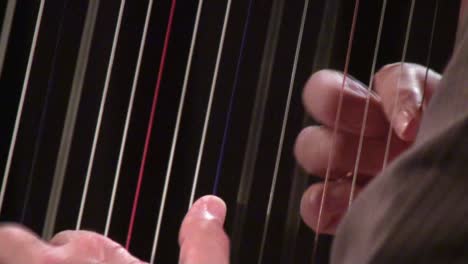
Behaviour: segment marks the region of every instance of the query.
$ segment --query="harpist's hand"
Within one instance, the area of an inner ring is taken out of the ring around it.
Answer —
[[[422,113],[441,77],[436,73],[430,70],[426,81],[426,68],[416,64],[405,64],[401,75],[401,64],[393,64],[385,67],[376,75],[370,101],[366,127],[364,133],[364,140],[358,168],[358,182],[355,195],[359,193],[373,177],[379,173],[382,169],[390,121],[393,119],[393,139],[390,145],[389,161],[396,157],[409,147],[414,140],[420,123]],[[367,87],[354,79],[348,78],[344,89],[341,117],[338,128],[334,152],[335,156],[331,165],[330,181],[328,187],[319,232],[323,233],[334,234],[337,226],[347,209],[350,193],[352,179],[351,175],[355,167],[358,147],[365,107],[366,97],[368,93]],[[343,78],[343,74],[332,71],[320,71],[312,76],[304,89],[303,99],[306,110],[323,125],[310,127],[303,130],[296,141],[295,154],[298,161],[307,172],[322,177],[326,175],[329,154],[332,147],[332,138]],[[323,183],[310,186],[303,196],[301,204],[301,212],[303,219],[310,228],[316,229],[323,188]],[[397,90],[398,83],[401,90],[397,98]]]
[[[29,231],[22,227],[14,225],[4,225],[0,227],[0,264],[89,264],[93,263],[108,264],[143,264],[144,262],[140,261],[129,254],[126,250],[116,243],[107,238],[92,232],[78,231],[67,231],[57,234],[51,241],[47,242],[43,241]]]

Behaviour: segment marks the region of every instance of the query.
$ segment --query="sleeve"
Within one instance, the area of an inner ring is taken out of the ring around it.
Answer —
[[[339,227],[332,249],[331,263],[336,264],[348,263],[357,264],[376,263],[380,264],[391,263],[468,263],[468,30],[466,22],[458,36],[457,45],[453,56],[445,72],[441,84],[426,110],[416,142],[406,153],[396,160],[373,181],[360,195]]]

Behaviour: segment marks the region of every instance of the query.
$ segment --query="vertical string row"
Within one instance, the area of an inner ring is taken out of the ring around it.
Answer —
[[[243,30],[243,33],[241,41],[241,45],[239,53],[239,57],[237,61],[234,80],[230,97],[229,105],[227,111],[225,120],[226,120],[224,128],[221,146],[220,153],[218,158],[217,165],[215,180],[212,193],[217,196],[219,182],[221,175],[221,171],[225,153],[225,149],[230,128],[234,102],[237,90],[240,77],[240,70],[243,60],[244,56],[244,52],[247,41],[247,35],[249,27],[252,14],[252,10],[253,0],[249,0],[247,11],[247,14]]]
[[[151,14],[153,4],[153,0],[149,0],[145,17],[145,21],[139,48],[137,61],[134,75],[132,83],[132,88],[125,120],[121,143],[119,150],[119,154],[116,169],[108,211],[107,215],[105,228],[104,235],[108,236],[112,219],[113,212],[120,176],[122,163],[125,150],[128,133],[129,128],[132,116],[135,96],[140,74],[142,61],[146,43],[147,35]]]
[[[153,98],[149,120],[143,151],[140,167],[137,185],[136,187],[134,199],[127,236],[126,245],[126,249],[129,249],[133,231],[136,214],[136,210],[138,205],[139,197],[141,190],[141,186],[143,179],[144,173],[152,130],[153,129],[154,117],[158,100],[159,93],[164,70],[168,47],[172,29],[172,24],[176,6],[176,0],[172,0],[170,12],[167,25],[166,32],[162,54],[159,67],[158,75]]]
[[[300,166],[296,165],[294,170],[290,192],[290,196],[286,213],[286,221],[283,233],[283,244],[281,258],[281,263],[294,263],[295,252],[301,221],[301,217],[298,213],[300,209],[300,203],[304,189],[307,187],[309,176],[304,172]],[[339,12],[341,8],[340,0],[326,0],[323,9],[320,29],[316,43],[317,45],[314,52],[314,57],[312,65],[312,72],[322,69],[330,67],[330,64],[333,52],[333,45],[331,45],[335,39]],[[305,112],[301,127],[310,126],[311,120]]]
[[[380,19],[375,48],[374,52],[372,65],[369,84],[368,87],[368,92],[366,96],[365,108],[364,113],[360,134],[357,153],[354,169],[349,199],[349,205],[348,207],[349,209],[354,198],[354,194],[356,186],[358,174],[364,139],[364,135],[366,128],[367,123],[370,100],[374,83],[374,80],[376,69],[377,60],[380,48],[380,44],[386,12],[387,4],[387,0],[384,0],[380,16]]]
[[[257,263],[260,264],[263,262],[263,258],[266,240],[267,235],[270,221],[271,211],[273,200],[275,195],[277,179],[281,160],[284,141],[287,126],[288,122],[288,118],[290,110],[290,106],[296,78],[296,75],[302,43],[304,33],[305,25],[307,18],[309,4],[309,0],[305,0],[303,10],[300,27],[294,58],[293,66],[290,81],[286,103],[283,118],[281,132],[277,150],[276,154],[275,165],[274,169],[272,182],[270,190],[268,203],[267,207],[264,227],[262,233],[262,237],[259,257]]]
[[[89,184],[94,163],[94,158],[102,122],[102,118],[104,111],[107,98],[107,94],[111,77],[114,61],[116,49],[119,39],[121,24],[126,1],[125,0],[121,0],[119,10],[118,17],[112,43],[111,52],[106,73],[105,81],[101,99],[95,131],[93,138],[92,146],[89,159],[87,168],[85,181],[80,204],[78,216],[75,229],[80,230],[82,221],[88,190]]]
[[[383,164],[383,168],[386,168],[388,160],[391,141],[393,133],[392,134],[394,121],[396,114],[397,105],[399,100],[399,96],[401,88],[401,83],[403,68],[406,60],[407,52],[412,25],[416,0],[411,0],[411,6],[408,20],[406,33],[402,56],[400,67],[400,77],[398,78],[396,92],[395,101],[394,99],[393,106],[394,106],[389,128],[385,151]]]
[[[206,112],[201,140],[198,155],[192,188],[189,203],[189,207],[191,207],[194,201],[195,194],[198,182],[199,175],[204,149],[208,127],[210,121],[212,104],[213,104],[213,100],[218,78],[219,68],[224,46],[225,37],[227,29],[227,25],[229,20],[232,0],[228,0],[227,2],[225,14],[220,41],[217,54],[216,62],[213,75],[209,98]]]
[[[262,56],[262,61],[260,69],[258,82],[250,122],[247,142],[240,179],[239,189],[237,195],[237,204],[236,211],[232,227],[232,254],[233,262],[237,264],[243,237],[243,228],[246,216],[247,206],[250,196],[260,139],[262,133],[266,106],[269,92],[273,68],[276,57],[276,53],[279,40],[279,35],[283,19],[285,0],[273,0],[272,7],[270,13],[266,38]]]
[[[16,144],[20,122],[21,122],[24,104],[25,99],[29,84],[31,70],[35,54],[37,43],[39,33],[43,15],[45,0],[41,0],[39,4],[39,9],[37,15],[33,37],[30,52],[28,57],[28,61],[24,80],[19,103],[18,109],[16,115],[14,126],[9,148],[7,160],[4,172],[3,177],[2,183],[0,191],[0,213],[2,212],[6,188],[8,181],[13,156]]]
[[[199,24],[204,1],[200,0],[198,4],[194,27],[192,34],[190,48],[188,56],[181,95],[179,103],[175,126],[170,152],[168,163],[162,195],[161,200],[155,232],[153,243],[150,263],[154,263],[155,258],[158,244],[160,231],[165,207],[168,189],[172,171],[173,166],[174,158],[180,127],[185,101],[188,84],[189,79],[191,70],[192,62],[194,52],[198,33]]]
[[[46,216],[45,223],[43,230],[43,238],[50,239],[54,232],[58,209],[62,194],[62,191],[69,159],[70,150],[73,139],[77,116],[87,69],[90,51],[96,23],[100,0],[96,0],[89,2],[79,49],[69,100],[66,113],[64,126],[61,138],[53,180]]]
[[[39,120],[39,126],[36,138],[33,149],[33,153],[30,171],[28,176],[26,185],[25,198],[23,203],[21,216],[20,220],[21,224],[25,222],[26,212],[27,212],[34,178],[33,176],[35,172],[40,146],[44,136],[45,131],[45,121],[48,114],[49,110],[50,95],[54,86],[55,76],[56,75],[57,59],[59,51],[58,51],[60,43],[62,39],[65,15],[65,14],[69,0],[65,0],[62,7],[58,30],[57,31],[57,38],[54,47],[54,54],[52,60],[52,64],[48,79],[47,87],[44,99],[44,101]]]
[[[315,230],[319,230],[323,211],[324,203],[326,197],[327,189],[331,171],[331,167],[334,157],[334,151],[336,144],[336,140],[338,128],[341,117],[341,112],[343,100],[344,91],[348,75],[352,49],[355,34],[358,15],[359,10],[360,0],[356,0],[353,15],[347,50],[346,55],[345,64],[343,72],[344,76],[343,78],[341,90],[339,98],[338,107],[333,130],[331,152],[330,150],[329,154],[326,173],[324,183],[323,193],[322,194],[319,212],[317,224]],[[314,242],[312,254],[313,262],[315,262],[318,246],[319,232],[315,231]]]

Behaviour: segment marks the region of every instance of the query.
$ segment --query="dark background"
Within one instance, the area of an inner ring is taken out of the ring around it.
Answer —
[[[246,216],[241,239],[233,241],[236,262],[255,263],[258,257],[266,210],[285,107],[304,2],[300,0],[285,1],[282,17],[270,17],[272,8],[283,0],[252,0],[251,18],[247,29],[245,47],[241,52],[241,42],[249,5],[249,0],[234,0],[232,6],[200,174],[197,197],[212,192],[227,113],[239,58],[240,68],[218,193],[228,204],[227,232],[231,234],[237,213],[244,210]],[[21,222],[40,234],[42,229],[82,31],[87,8],[87,1],[73,0],[47,0],[35,55],[3,210],[0,220]],[[311,73],[321,68],[343,69],[354,1],[310,0],[284,145],[263,263],[310,263],[314,234],[299,221],[297,207],[301,192],[316,179],[304,175],[296,167],[292,154],[293,140],[303,126],[304,115],[301,104],[301,88]],[[188,88],[157,256],[157,263],[176,263],[178,227],[188,207],[188,203],[226,5],[226,1],[205,0]],[[198,1],[178,0],[157,108],[131,247],[133,253],[145,260],[149,259],[171,143]],[[148,1],[127,1],[92,176],[82,228],[103,232],[118,154]],[[56,231],[74,228],[82,192],[120,1],[101,1],[67,172],[57,223]],[[163,0],[154,3],[123,164],[110,236],[121,243],[125,242],[138,173],[171,2]],[[25,73],[39,2],[20,0],[17,5],[4,68],[0,81],[1,92],[0,167],[4,168]],[[269,90],[252,185],[252,193],[247,205],[235,204],[259,78],[269,23],[282,19]],[[368,84],[382,0],[362,0],[349,72]],[[393,0],[389,2],[377,67],[401,60],[410,0]],[[440,1],[430,66],[442,72],[452,51],[458,15],[459,1]],[[407,61],[426,64],[436,0],[417,0],[410,41]],[[319,263],[326,263],[331,238],[323,236],[319,246]],[[0,8],[2,22],[7,1],[1,1]]]

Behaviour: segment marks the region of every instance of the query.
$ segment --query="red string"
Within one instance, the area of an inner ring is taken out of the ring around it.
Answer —
[[[164,69],[168,46],[171,33],[172,25],[176,4],[176,0],[172,0],[172,3],[169,16],[166,32],[163,50],[156,84],[155,89],[150,115],[146,136],[139,172],[138,180],[135,192],[134,200],[131,215],[128,232],[127,234],[126,247],[127,251],[129,249],[130,243],[132,236],[137,207],[143,178],[148,149],[152,131],[154,121],[154,117],[157,104],[159,91]]]

